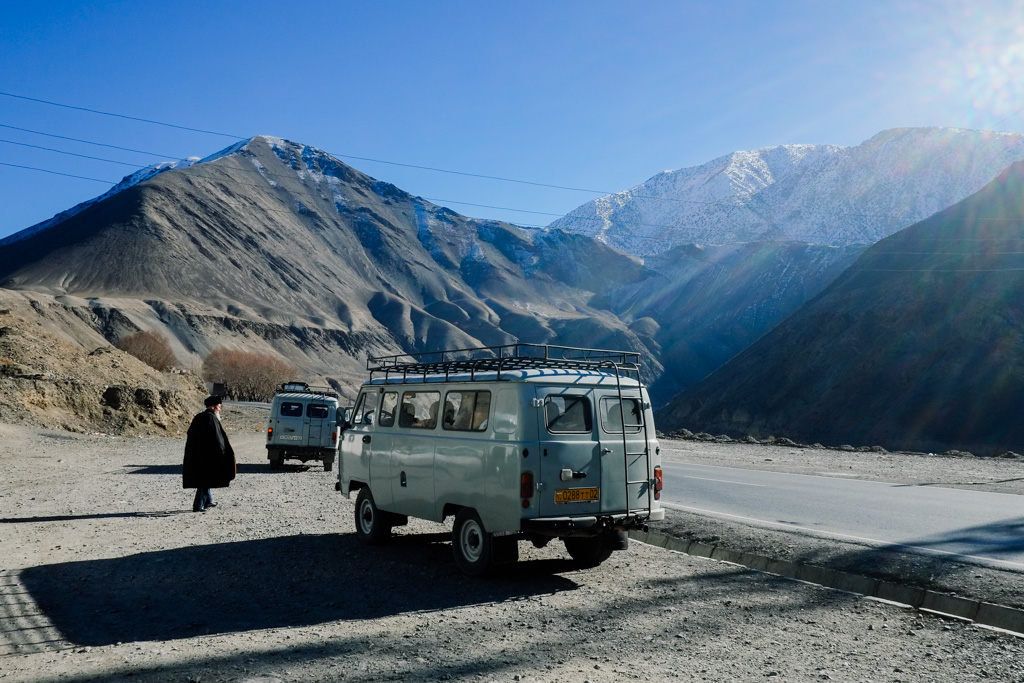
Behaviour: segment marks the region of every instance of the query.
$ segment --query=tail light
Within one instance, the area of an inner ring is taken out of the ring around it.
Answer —
[[[271,426],[267,431],[267,440],[271,442],[273,435],[273,429]]]
[[[656,467],[654,470],[654,498],[660,501],[661,493],[663,489],[663,471],[661,467]]]
[[[332,445],[337,445],[339,432],[337,429],[332,432],[332,440],[331,438]]]
[[[523,507],[525,508],[529,506],[529,501],[528,499],[532,497],[534,492],[534,480],[532,472],[523,472],[521,475],[520,496],[523,500]]]

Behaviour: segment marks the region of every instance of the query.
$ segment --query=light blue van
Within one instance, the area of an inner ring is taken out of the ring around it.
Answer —
[[[324,471],[330,471],[337,456],[340,435],[338,394],[328,388],[312,387],[300,381],[282,384],[273,398],[268,419],[266,448],[270,469],[281,469],[285,460],[292,459],[305,463],[312,460],[323,462]]]
[[[439,522],[454,516],[452,539],[455,562],[468,576],[484,575],[496,564],[517,561],[519,540],[530,540],[539,548],[555,538],[561,539],[571,557],[581,565],[595,566],[628,545],[627,532],[665,518],[660,502],[663,476],[649,397],[639,378],[639,354],[629,352],[518,344],[508,346],[370,358],[366,365],[371,377],[362,385],[341,442],[337,488],[347,496],[356,491],[355,526],[357,537],[371,545],[387,540],[394,526],[406,524],[410,516]]]

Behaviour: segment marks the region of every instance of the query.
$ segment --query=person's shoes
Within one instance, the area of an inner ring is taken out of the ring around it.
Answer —
[[[211,503],[207,503],[206,507],[207,509],[212,508],[217,506],[219,504],[216,502],[209,502]]]
[[[194,507],[193,510],[193,512],[205,512],[207,508],[203,507]]]

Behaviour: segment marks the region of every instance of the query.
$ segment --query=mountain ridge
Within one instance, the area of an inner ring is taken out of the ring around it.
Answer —
[[[949,128],[899,128],[882,131],[855,148],[830,145],[784,145],[728,154],[699,166],[661,172],[638,186],[584,204],[548,226],[586,234],[635,255],[649,256],[687,242],[715,245],[764,240],[787,240],[838,246],[873,243],[960,200],[982,187],[1010,164],[1024,158],[1024,135]]]
[[[760,436],[776,433],[810,442],[880,444],[890,448],[931,451],[953,448],[989,455],[1009,450],[1024,451],[1024,424],[1017,414],[1024,397],[1024,310],[1018,295],[1024,284],[1024,162],[1019,162],[972,196],[870,247],[817,297],[713,374],[678,395],[658,413],[664,429],[690,425],[700,430]]]
[[[504,344],[529,333],[532,341],[590,338],[643,349],[640,340],[613,314],[588,306],[588,299],[648,274],[639,260],[583,237],[558,231],[530,233],[505,223],[470,219],[359,172],[314,147],[261,135],[198,163],[158,173],[88,206],[72,216],[42,230],[24,231],[0,247],[0,286],[94,301],[142,301],[146,306],[127,305],[134,327],[162,330],[181,339],[185,353],[202,356],[219,340],[273,351],[327,376],[340,363],[351,377],[360,371],[354,354]],[[223,330],[211,333],[210,316],[220,317]],[[320,349],[305,348],[302,339],[315,339]]]

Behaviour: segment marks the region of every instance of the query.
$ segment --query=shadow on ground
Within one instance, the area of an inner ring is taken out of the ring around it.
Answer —
[[[309,470],[323,471],[322,463],[302,464],[294,464],[286,463],[279,469],[270,469],[269,463],[238,463],[236,470],[237,474],[279,474],[311,471]],[[148,465],[124,465],[125,469],[131,474],[158,475],[172,475],[181,476],[182,468],[180,464]]]
[[[301,535],[143,553],[126,557],[44,565],[23,570],[19,578],[40,608],[67,640],[80,645],[102,646],[121,642],[158,641],[216,633],[304,626],[349,619],[365,619],[413,612],[434,611],[488,602],[498,602],[575,589],[577,583],[554,573],[574,568],[569,560],[522,562],[488,580],[468,582],[453,566],[447,533],[399,537],[382,548],[363,548],[353,536]]]

